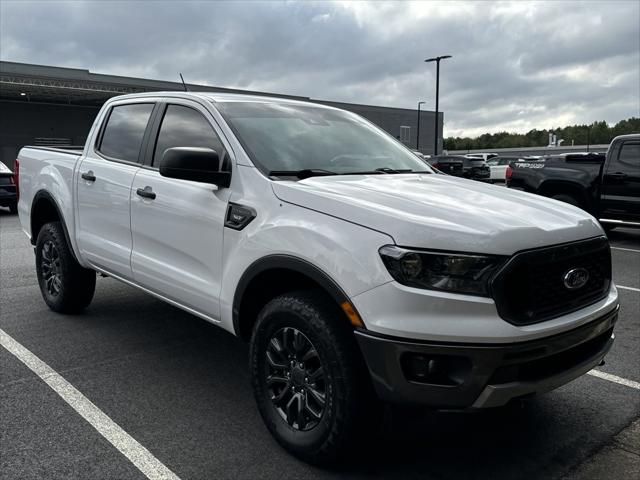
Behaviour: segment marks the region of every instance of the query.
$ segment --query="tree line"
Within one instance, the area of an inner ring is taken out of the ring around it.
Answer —
[[[549,130],[545,129],[541,130],[534,129],[524,134],[501,132],[492,134],[486,133],[474,138],[449,137],[444,139],[444,150],[464,150],[510,148],[527,147],[542,147],[548,145],[549,133],[554,133],[558,140],[564,139],[562,145],[567,146],[574,144],[581,145],[608,144],[615,136],[631,133],[640,133],[640,118],[632,117],[626,120],[622,120],[612,126],[608,125],[605,121],[596,121],[589,125],[574,125]]]

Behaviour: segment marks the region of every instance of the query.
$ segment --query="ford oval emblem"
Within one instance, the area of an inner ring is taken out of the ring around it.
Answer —
[[[578,289],[582,287],[588,282],[589,278],[589,272],[584,268],[575,268],[566,272],[564,275],[563,281],[566,288],[570,290],[574,290]]]

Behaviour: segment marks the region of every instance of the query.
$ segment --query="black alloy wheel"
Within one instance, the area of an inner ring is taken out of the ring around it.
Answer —
[[[280,329],[273,334],[268,344],[266,352],[266,383],[269,394],[274,406],[282,418],[294,429],[304,431],[310,430],[318,425],[324,413],[326,404],[326,388],[324,368],[317,352],[310,340],[300,331],[292,327],[286,327]]]
[[[41,253],[41,263],[42,275],[45,285],[46,290],[51,297],[55,297],[59,295],[62,287],[62,275],[63,275],[60,262],[60,256],[56,247],[52,240],[48,240],[43,245]]]

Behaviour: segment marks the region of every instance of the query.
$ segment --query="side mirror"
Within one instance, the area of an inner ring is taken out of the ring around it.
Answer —
[[[209,148],[189,147],[176,147],[165,150],[159,168],[160,174],[165,177],[187,180],[203,183],[214,184],[221,188],[229,188],[231,179],[231,172],[220,171],[220,159],[218,153],[214,150]]]

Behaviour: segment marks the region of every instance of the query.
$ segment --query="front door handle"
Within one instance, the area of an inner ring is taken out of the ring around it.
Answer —
[[[137,189],[137,195],[144,198],[150,199],[152,200],[156,198],[156,194],[155,194],[150,186],[145,186],[145,188],[144,189],[140,188]]]
[[[92,171],[89,171],[81,174],[81,178],[89,182],[95,182],[96,180],[96,178]]]

